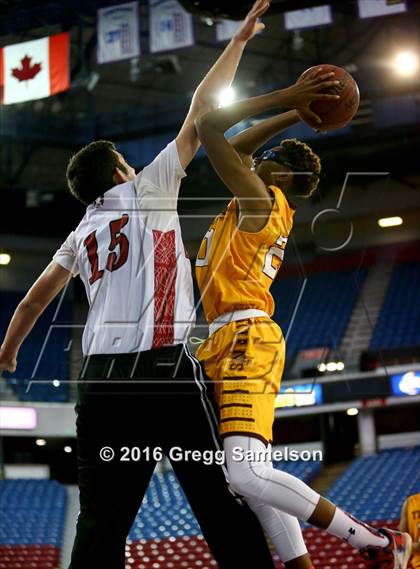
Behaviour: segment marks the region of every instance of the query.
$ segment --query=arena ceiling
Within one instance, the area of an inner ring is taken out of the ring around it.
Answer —
[[[121,3],[117,0],[70,0],[64,1],[0,0],[0,47],[68,30],[71,34],[71,90],[54,97],[23,104],[0,107],[0,191],[6,192],[11,205],[25,208],[27,220],[21,225],[25,232],[39,232],[40,226],[46,227],[47,212],[52,205],[63,207],[71,219],[76,219],[81,210],[66,200],[64,174],[65,166],[71,152],[92,138],[109,138],[121,142],[175,132],[184,116],[194,89],[225,46],[215,41],[214,27],[217,17],[195,16],[195,47],[154,55],[148,52],[148,1],[140,0],[141,44],[143,55],[137,60],[101,65],[96,64],[96,12],[99,7]],[[353,134],[337,143],[334,139],[319,137],[314,143],[315,148],[321,151],[331,178],[331,187],[338,184],[351,159],[353,169],[365,165],[367,154],[372,169],[392,160],[396,178],[408,183],[407,176],[418,173],[415,148],[420,141],[420,125],[409,125],[402,134],[398,128],[391,129],[379,139],[371,124],[370,101],[386,96],[420,92],[420,78],[406,82],[395,81],[384,71],[394,48],[408,43],[420,51],[420,2],[410,1],[410,12],[396,16],[364,20],[358,19],[355,1],[334,2],[334,25],[293,32],[285,32],[281,10],[290,9],[289,2],[273,0],[272,10],[265,19],[267,30],[249,45],[242,61],[235,85],[241,98],[292,83],[304,69],[321,62],[329,62],[346,67],[355,75],[361,88],[362,103]],[[198,186],[217,192],[224,191],[212,175],[206,162],[197,159],[186,186],[187,195],[197,195]],[[295,8],[316,4],[316,2],[292,2]],[[3,231],[10,232],[7,221]]]

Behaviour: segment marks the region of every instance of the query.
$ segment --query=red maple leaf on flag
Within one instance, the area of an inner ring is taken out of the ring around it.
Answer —
[[[26,81],[34,78],[41,70],[41,63],[36,63],[32,65],[31,64],[32,57],[25,55],[21,60],[21,67],[12,68],[12,76],[16,77],[20,81]]]

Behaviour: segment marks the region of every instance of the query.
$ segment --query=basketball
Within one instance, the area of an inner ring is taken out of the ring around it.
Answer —
[[[330,88],[324,92],[340,95],[340,99],[335,101],[314,101],[311,105],[311,109],[322,119],[322,124],[316,125],[317,131],[326,132],[340,128],[348,124],[352,119],[358,110],[360,99],[358,85],[352,76],[344,69],[335,65],[325,64],[309,68],[303,73],[301,77],[305,77],[308,73],[322,68],[322,73],[335,72],[333,79],[340,81],[339,85]]]

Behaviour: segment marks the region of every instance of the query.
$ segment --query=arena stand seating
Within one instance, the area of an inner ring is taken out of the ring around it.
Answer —
[[[126,550],[127,569],[187,569],[216,567],[194,515],[174,474],[167,472],[154,475],[141,509],[130,532]],[[0,569],[58,569],[66,503],[66,491],[58,482],[30,480],[0,481],[0,507],[3,517],[0,529]],[[420,481],[414,476],[420,467],[420,446],[413,449],[386,450],[376,455],[355,460],[326,495],[341,507],[373,525],[393,527],[397,525],[402,503],[407,495],[420,491]],[[293,357],[299,349],[323,346],[338,348],[356,302],[358,291],[366,276],[369,267],[357,271],[345,268],[310,273],[293,328],[288,341],[288,358]],[[404,262],[395,266],[371,343],[371,349],[420,345],[419,322],[414,319],[413,306],[419,303],[420,263]],[[68,400],[68,383],[62,383],[56,389],[49,384],[35,382],[27,394],[26,386],[48,331],[57,304],[48,309],[35,329],[32,342],[24,344],[17,372],[9,382],[22,400],[63,401]],[[323,531],[304,525],[304,534],[315,567],[325,569],[361,569],[364,565],[353,548]],[[55,354],[47,362],[41,359],[37,377],[67,379],[69,375],[69,357],[65,349],[70,340],[70,328],[54,328],[48,340],[48,354]],[[272,293],[278,299],[274,318],[280,322],[286,333],[302,283],[301,278],[287,274],[273,284]],[[309,482],[321,469],[321,463],[291,462],[274,465]],[[2,292],[0,303],[0,334],[3,335],[11,314],[22,295]],[[71,321],[71,304],[63,303],[60,312],[60,323]],[[284,567],[277,561],[278,568]]]
[[[127,567],[135,569],[184,569],[217,567],[201,534],[200,528],[181,488],[178,481],[172,472],[167,472],[163,474],[155,474],[149,487],[141,509],[131,530],[127,547]],[[297,462],[281,463],[281,467],[288,472],[296,475],[308,482],[316,475],[321,467],[320,462]],[[280,463],[276,463],[275,467],[280,467]]]
[[[217,567],[202,536],[201,531],[175,475],[171,471],[154,475],[141,509],[130,532],[126,547],[127,569],[188,569]],[[0,569],[58,569],[66,503],[66,489],[55,481],[35,480],[9,480],[0,482],[0,505],[5,521],[0,528]],[[420,481],[415,474],[420,469],[420,446],[412,449],[387,450],[376,455],[355,460],[328,492],[327,497],[333,500],[341,507],[376,526],[396,527],[402,503],[406,496],[420,491]],[[316,569],[360,569],[364,567],[356,550],[337,538],[330,536],[324,531],[305,526],[304,535]],[[289,462],[275,465],[309,482],[322,466],[318,463]],[[277,560],[278,569],[284,566]]]
[[[20,351],[17,370],[12,376],[5,374],[8,382],[19,399],[23,401],[40,401],[61,402],[68,401],[69,395],[69,386],[67,382],[69,378],[70,358],[69,351],[65,349],[69,346],[71,336],[69,327],[50,327],[55,315],[59,301],[55,300],[45,311],[38,321],[31,333],[30,341],[24,342]],[[3,338],[10,320],[16,307],[22,298],[24,293],[1,291],[0,298],[0,337]],[[54,323],[61,325],[71,323],[72,306],[69,300],[61,303],[58,317]],[[44,344],[48,354],[48,358],[41,356],[37,370],[33,378],[32,377]],[[55,386],[51,383],[55,379],[60,380],[60,384]]]
[[[383,248],[374,248],[364,254],[362,266],[360,252],[318,260],[304,265],[307,280],[287,342],[287,364],[291,362],[299,350],[309,348],[328,347],[334,350],[339,348],[356,303],[359,292],[372,265],[384,255]],[[23,343],[16,373],[7,379],[20,400],[66,402],[69,397],[68,383],[70,362],[70,354],[67,349],[71,339],[70,328],[50,327],[58,304],[56,300],[45,312],[33,330],[30,342]],[[370,350],[420,345],[420,325],[419,316],[413,313],[413,307],[420,302],[420,263],[408,259],[417,259],[413,252],[415,244],[399,253],[397,248],[392,257],[401,257],[393,272],[386,296],[370,345]],[[304,282],[299,265],[291,265],[281,269],[279,276],[270,289],[277,303],[273,317],[281,325],[283,332],[287,333]],[[11,316],[23,293],[2,291],[0,295],[0,336],[3,336]],[[68,300],[60,305],[58,324],[71,323],[72,305]],[[47,339],[48,359],[41,357],[35,377],[30,379],[45,339]],[[196,290],[198,308],[198,322],[203,323],[204,319]],[[52,379],[62,380],[57,388],[51,384]],[[204,335],[199,329],[198,336]]]
[[[362,285],[367,273],[366,268],[358,271],[346,270],[309,274],[297,311],[287,343],[287,358],[291,360],[298,350],[307,348],[328,347],[335,349],[339,348],[358,296],[358,290]],[[304,282],[302,277],[281,276],[273,283],[271,291],[276,300],[274,320],[280,323],[284,334],[286,335]]]
[[[393,271],[385,299],[383,303],[370,345],[371,350],[405,347],[413,347],[420,346],[420,313],[414,309],[420,305],[420,263],[403,263],[396,265]]]
[[[420,468],[420,446],[411,450],[397,449],[383,451],[374,456],[360,458],[354,461],[344,474],[329,491],[327,497],[334,501],[341,507],[351,512],[356,516],[366,521],[371,520],[383,520],[399,518],[402,502],[406,496],[420,491],[420,479],[418,475]]]
[[[60,565],[60,552],[62,545],[67,497],[67,492],[64,486],[55,481],[30,479],[20,480],[0,480],[0,508],[2,520],[0,527],[0,569],[57,569]]]
[[[399,521],[401,507],[406,497],[420,491],[420,481],[418,474],[420,467],[420,446],[410,449],[398,449],[383,451],[376,455],[355,460],[325,496],[333,501],[340,507],[376,527],[384,527],[397,528]],[[341,540],[328,534],[324,531],[313,528],[304,529],[305,539],[315,567],[325,569],[360,569],[365,568],[365,564],[361,561],[356,550]]]
[[[198,525],[173,473],[155,475],[142,508],[131,531],[127,549],[127,568],[140,569],[188,569],[217,567],[200,532]],[[420,490],[420,481],[415,475],[420,466],[420,446],[413,449],[400,449],[384,451],[376,455],[355,460],[328,492],[327,497],[335,501],[338,505],[378,528],[384,525],[395,528],[398,524],[401,506],[407,496]],[[315,567],[325,569],[361,569],[365,567],[356,550],[326,532],[304,525],[304,535]],[[320,463],[289,462],[275,465],[309,482],[321,468]],[[278,569],[284,567],[276,557]]]
[[[295,476],[304,481],[308,483],[316,477],[320,471],[322,467],[322,463],[319,461],[306,461],[301,460],[297,461],[273,461],[274,467]]]

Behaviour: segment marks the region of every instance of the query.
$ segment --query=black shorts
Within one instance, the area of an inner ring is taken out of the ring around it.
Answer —
[[[218,435],[218,418],[210,381],[206,381],[198,361],[181,345],[145,351],[138,354],[100,355],[87,358],[78,385],[77,421],[78,469],[81,508],[77,524],[77,533],[73,549],[70,569],[124,569],[126,538],[139,509],[156,463],[153,459],[153,449],[161,449],[169,457],[171,448],[180,447],[183,451],[194,450],[215,452],[223,448]],[[246,504],[233,494],[227,485],[225,468],[215,463],[210,465],[193,461],[179,461],[178,456],[172,465],[201,527],[204,536],[221,569],[252,568],[265,569],[274,567],[266,541],[258,521]],[[120,462],[122,447],[150,448],[149,457],[142,455],[139,461]],[[112,461],[102,461],[100,454],[102,447],[111,447],[116,454]]]

